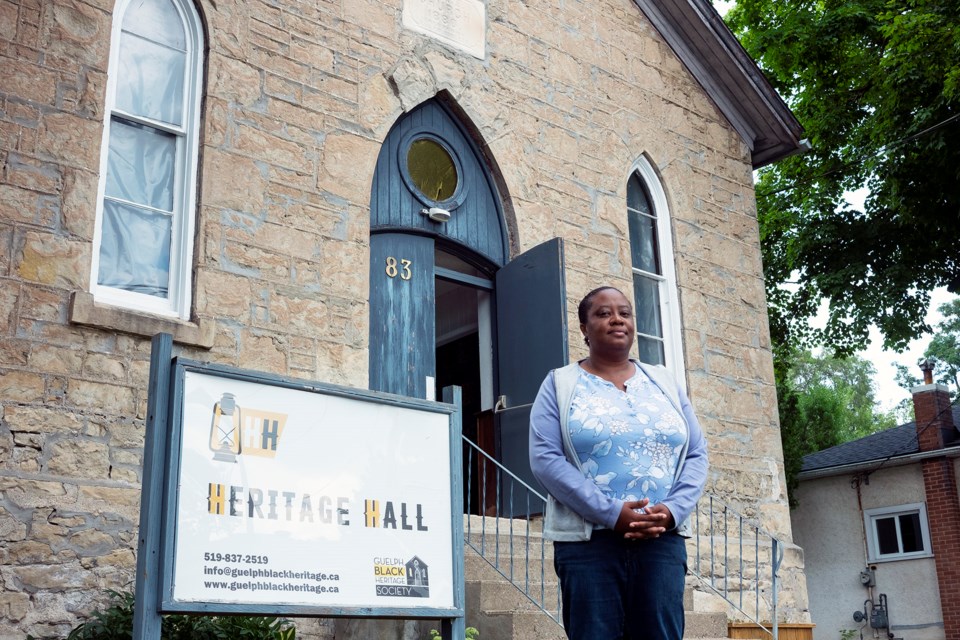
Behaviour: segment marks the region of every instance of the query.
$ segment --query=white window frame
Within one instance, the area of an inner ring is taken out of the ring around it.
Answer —
[[[111,47],[107,80],[96,216],[91,263],[90,290],[96,302],[152,314],[186,320],[190,317],[192,296],[193,250],[195,231],[201,96],[202,90],[204,37],[200,15],[190,0],[170,0],[179,14],[187,38],[187,63],[184,91],[183,124],[178,127],[121,111],[116,108],[116,95],[122,25],[125,13],[133,0],[119,0],[115,8],[111,37]],[[111,126],[114,115],[175,135],[177,139],[175,159],[174,196],[168,291],[165,298],[99,285],[98,280]]]
[[[927,558],[933,556],[929,533],[925,503],[912,503],[897,506],[869,509],[864,510],[865,529],[867,534],[868,558],[870,562],[881,562],[919,558]],[[893,517],[897,528],[898,543],[902,548],[902,541],[898,516],[914,514],[918,514],[919,518],[923,551],[880,555],[878,537],[876,531],[876,520]]]
[[[656,231],[662,274],[655,274],[632,266],[632,249],[631,250],[631,273],[642,275],[658,282],[664,351],[664,364],[685,389],[686,381],[682,342],[682,330],[673,246],[671,217],[667,199],[659,176],[647,158],[641,157],[635,163],[623,184],[625,189],[632,174],[637,174],[647,190],[656,220]]]

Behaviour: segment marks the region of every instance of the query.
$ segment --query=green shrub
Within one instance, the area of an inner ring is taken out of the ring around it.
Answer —
[[[295,640],[296,632],[291,622],[282,618],[240,615],[232,616],[167,615],[162,617],[161,640]],[[89,619],[72,630],[66,640],[129,640],[132,636],[134,612],[134,594],[127,592],[123,593],[109,591],[111,602],[103,611],[94,611]]]
[[[466,627],[465,632],[465,640],[479,640],[479,633],[477,629],[473,627]],[[442,637],[438,631],[433,628],[430,632],[430,640],[443,640]]]

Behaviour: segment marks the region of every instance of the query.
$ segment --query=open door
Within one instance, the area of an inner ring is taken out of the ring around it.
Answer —
[[[555,238],[531,249],[517,257],[496,273],[496,301],[499,389],[501,400],[498,404],[496,425],[497,459],[518,477],[539,491],[544,491],[533,477],[528,460],[528,434],[530,410],[543,379],[549,370],[566,365],[568,361],[568,337],[563,248],[562,238]]]

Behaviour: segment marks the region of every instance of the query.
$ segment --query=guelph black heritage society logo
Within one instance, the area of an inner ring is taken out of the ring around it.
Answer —
[[[429,597],[429,574],[428,565],[417,556],[414,556],[405,562],[402,558],[388,557],[374,557],[374,577],[376,596],[411,597],[424,598]]]

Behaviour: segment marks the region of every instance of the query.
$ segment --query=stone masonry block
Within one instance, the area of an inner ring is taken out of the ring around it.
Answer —
[[[401,112],[401,103],[392,86],[383,74],[375,73],[362,80],[358,88],[358,98],[361,114],[361,124],[381,140],[386,135],[387,131]]]
[[[49,407],[25,406],[12,405],[5,407],[3,418],[10,430],[17,432],[49,434],[57,433],[72,434],[78,434],[82,431],[83,420],[79,415],[60,409]]]
[[[37,103],[53,106],[56,92],[57,75],[55,71],[30,62],[26,60],[5,59],[5,69],[4,92]]]
[[[15,622],[23,619],[26,615],[30,606],[30,596],[25,593],[18,593],[2,592],[0,595],[0,619],[6,619]]]
[[[403,106],[404,111],[409,111],[435,93],[435,81],[430,72],[421,61],[406,56],[398,62],[394,69],[389,72],[388,78],[395,88]]]
[[[94,228],[94,218],[91,214],[92,208],[96,198],[98,183],[96,169],[87,171],[73,168],[65,168],[63,172],[63,181],[62,202],[60,210],[64,225],[67,231],[82,239],[92,240]]]
[[[66,292],[60,289],[53,289],[46,287],[24,285],[21,290],[21,301],[20,317],[52,322],[63,322],[67,316],[68,296]]]
[[[92,170],[96,170],[99,164],[99,155],[102,137],[102,122],[74,116],[70,114],[57,112],[43,115],[39,132],[38,144],[44,149],[55,150],[59,161],[70,167]]]
[[[128,520],[135,521],[139,517],[140,493],[140,487],[113,487],[88,485],[80,487],[77,507],[93,511],[119,514]]]
[[[12,576],[28,593],[43,589],[86,588],[96,587],[96,582],[90,573],[82,570],[78,563],[74,562],[66,564],[42,565],[30,565],[13,568]]]
[[[250,368],[282,374],[287,374],[286,358],[283,344],[274,337],[247,333],[242,336],[239,363],[239,367]]]
[[[55,441],[49,454],[49,458],[45,467],[48,472],[58,475],[80,478],[98,478],[105,479],[108,475],[110,465],[109,456],[109,447],[104,443],[86,440]]]
[[[205,270],[198,273],[197,280],[197,307],[206,311],[233,318],[244,318],[248,312],[250,302],[253,297],[252,283],[247,278],[223,272],[209,270]]]
[[[41,161],[18,154],[10,153],[4,166],[6,182],[11,185],[18,186],[31,191],[46,194],[58,194],[62,188],[62,175],[58,164]]]
[[[94,353],[85,358],[83,368],[83,376],[105,382],[114,382],[121,383],[126,380],[126,366],[124,362],[113,357],[107,354],[100,354]]]
[[[67,401],[77,407],[90,409],[97,412],[119,415],[132,415],[136,409],[135,402],[136,397],[133,389],[124,385],[84,380],[70,380],[67,391]]]
[[[216,149],[205,150],[205,168],[202,199],[206,206],[216,207],[254,213],[259,212],[263,206],[263,195],[266,191],[266,181],[256,159],[243,157]]]
[[[18,24],[18,15],[17,4],[10,2],[0,3],[0,39],[7,41],[15,41]]]
[[[45,382],[42,376],[31,372],[10,370],[6,371],[0,370],[0,397],[5,402],[36,402],[41,401],[45,388]]]
[[[70,3],[58,3],[44,16],[52,19],[45,25],[47,50],[54,56],[62,56],[72,59],[78,64],[101,68],[105,65],[109,49],[109,36],[111,25],[110,16],[90,4]]]
[[[40,194],[23,187],[7,184],[0,184],[0,218],[10,221],[17,221],[29,223],[39,223]]]
[[[348,197],[363,193],[368,194],[373,175],[373,170],[380,148],[378,144],[366,138],[344,132],[333,132],[326,137],[322,152],[321,168],[318,187],[331,193]],[[363,201],[369,202],[367,194]]]
[[[236,129],[236,137],[233,143],[234,149],[241,154],[249,156],[267,164],[305,174],[314,174],[315,149],[285,139],[281,137],[267,134],[260,129],[239,125]]]
[[[262,97],[262,72],[248,63],[229,57],[213,53],[209,58],[209,70],[208,93],[230,103],[245,107],[254,106]]]
[[[14,266],[18,276],[26,280],[42,284],[59,286],[69,288],[83,288],[88,277],[89,253],[90,246],[86,243],[73,241],[54,235],[35,232],[26,232]]]

